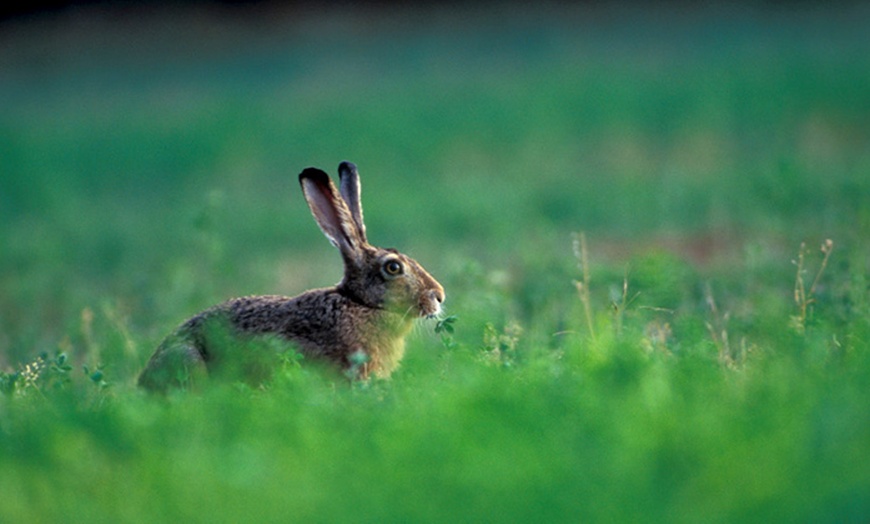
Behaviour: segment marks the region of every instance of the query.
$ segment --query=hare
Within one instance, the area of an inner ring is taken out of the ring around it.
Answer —
[[[184,323],[159,345],[139,377],[138,384],[146,389],[158,391],[198,384],[204,377],[226,369],[229,362],[245,362],[252,345],[245,342],[267,340],[271,337],[288,342],[306,359],[331,364],[353,378],[388,377],[404,355],[404,340],[416,319],[439,316],[445,296],[444,289],[417,261],[395,250],[379,248],[368,244],[360,199],[361,189],[358,171],[354,163],[342,162],[339,166],[340,192],[324,171],[307,167],[299,176],[302,192],[319,227],[332,244],[338,248],[344,261],[344,278],[334,287],[311,290],[294,297],[274,296],[252,296],[232,299],[199,313]],[[268,373],[275,360],[242,365],[247,372]],[[269,344],[256,346],[261,350]]]

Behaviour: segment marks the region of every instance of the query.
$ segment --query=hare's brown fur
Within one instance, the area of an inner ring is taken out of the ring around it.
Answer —
[[[367,243],[359,198],[360,186],[355,166],[343,162],[339,168],[342,188],[340,194],[323,171],[308,168],[300,176],[303,192],[316,220],[325,234],[341,251],[345,265],[345,275],[341,282],[333,287],[308,291],[294,297],[272,296],[255,296],[232,299],[200,313],[183,324],[157,348],[139,379],[139,385],[155,391],[196,381],[209,374],[227,358],[244,360],[245,355],[225,355],[225,350],[209,338],[208,327],[214,323],[225,325],[233,337],[252,340],[259,336],[274,336],[289,342],[307,359],[330,363],[362,379],[369,376],[388,377],[397,366],[404,353],[404,340],[416,318],[436,316],[445,297],[442,286],[414,260],[394,250],[374,247]]]

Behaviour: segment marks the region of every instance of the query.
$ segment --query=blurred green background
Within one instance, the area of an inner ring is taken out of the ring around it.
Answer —
[[[0,488],[10,521],[63,521],[82,514],[99,521],[276,519],[291,513],[306,520],[441,521],[452,519],[682,521],[865,521],[870,511],[870,479],[863,465],[870,443],[868,267],[870,262],[870,10],[865,4],[739,3],[717,6],[614,4],[429,4],[413,7],[348,4],[115,4],[72,7],[0,20],[0,370],[20,372],[41,353],[69,355],[76,386],[66,395],[0,395]],[[266,394],[219,389],[198,400],[178,398],[167,408],[142,398],[132,387],[134,377],[160,339],[189,315],[232,296],[262,293],[292,294],[338,281],[342,262],[311,220],[295,176],[312,164],[333,173],[342,159],[359,166],[369,235],[373,244],[396,247],[420,260],[444,285],[457,332],[440,338],[426,326],[412,337],[407,358],[391,383],[345,388],[292,369]],[[829,237],[835,246],[803,319],[793,297],[796,275],[811,284],[822,262],[818,246]],[[584,279],[575,238],[585,231],[591,294],[586,308],[572,281]],[[91,393],[81,365],[106,371],[110,395]],[[794,266],[804,241],[806,265]]]
[[[62,336],[67,318],[101,299],[120,303],[142,327],[164,322],[168,303],[190,312],[226,296],[270,291],[288,293],[336,281],[341,268],[306,212],[294,176],[311,164],[331,171],[345,158],[357,163],[364,177],[365,203],[372,241],[408,250],[438,274],[456,256],[519,272],[535,259],[552,259],[534,279],[549,279],[554,259],[570,260],[570,232],[587,231],[597,259],[662,246],[693,263],[741,259],[748,244],[776,250],[786,265],[801,240],[859,242],[870,232],[870,45],[864,35],[869,10],[860,5],[839,9],[749,5],[724,7],[514,6],[391,8],[340,6],[171,7],[145,4],[104,10],[86,7],[4,21],[0,39],[0,214],[2,218],[0,350],[7,364]]]

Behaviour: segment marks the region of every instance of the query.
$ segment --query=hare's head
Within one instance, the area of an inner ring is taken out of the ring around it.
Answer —
[[[397,313],[409,318],[437,316],[440,312],[445,296],[442,286],[415,260],[392,249],[384,249],[370,245],[367,240],[360,198],[361,190],[358,172],[355,166],[347,161],[339,164],[340,192],[334,185],[326,173],[317,168],[307,168],[299,176],[304,196],[318,225],[330,242],[340,250],[345,263],[345,276],[336,289],[350,300],[373,309],[383,309]]]

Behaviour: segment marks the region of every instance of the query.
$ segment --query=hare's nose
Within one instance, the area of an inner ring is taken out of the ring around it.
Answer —
[[[440,304],[443,303],[446,298],[443,288],[439,287],[430,291],[430,296],[436,301]]]

